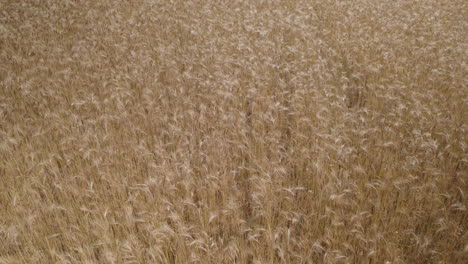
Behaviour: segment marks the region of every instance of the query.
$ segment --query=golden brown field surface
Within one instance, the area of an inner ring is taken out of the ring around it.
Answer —
[[[159,263],[163,264],[358,263],[468,263],[468,182],[468,2],[464,0],[288,0],[284,1],[194,0],[89,1],[57,0],[0,0],[0,263]]]

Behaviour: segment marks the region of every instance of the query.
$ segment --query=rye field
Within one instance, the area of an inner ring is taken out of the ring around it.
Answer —
[[[251,264],[376,263],[392,264],[433,263],[463,264],[468,262],[468,2],[464,0],[227,0],[0,0],[0,263],[61,263]]]

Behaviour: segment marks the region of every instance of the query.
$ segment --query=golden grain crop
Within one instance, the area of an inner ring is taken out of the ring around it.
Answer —
[[[468,172],[468,83],[468,3],[464,0],[243,0],[144,0],[124,1],[0,0],[0,263],[214,263],[260,264],[265,263],[464,263],[468,260],[467,176]]]

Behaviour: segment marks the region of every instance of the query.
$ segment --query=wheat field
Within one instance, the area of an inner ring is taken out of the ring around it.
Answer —
[[[464,0],[250,0],[79,1],[67,0],[0,0],[0,263],[117,263],[206,264],[231,263],[248,264],[271,263],[468,263],[467,205],[468,145],[468,3]]]

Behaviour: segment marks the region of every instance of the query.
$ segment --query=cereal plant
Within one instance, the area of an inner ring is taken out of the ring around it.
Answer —
[[[245,264],[276,263],[468,263],[467,205],[468,139],[468,2],[463,0],[220,0],[216,1],[186,0],[83,0],[0,0],[0,263],[117,263],[206,264],[232,263]]]

